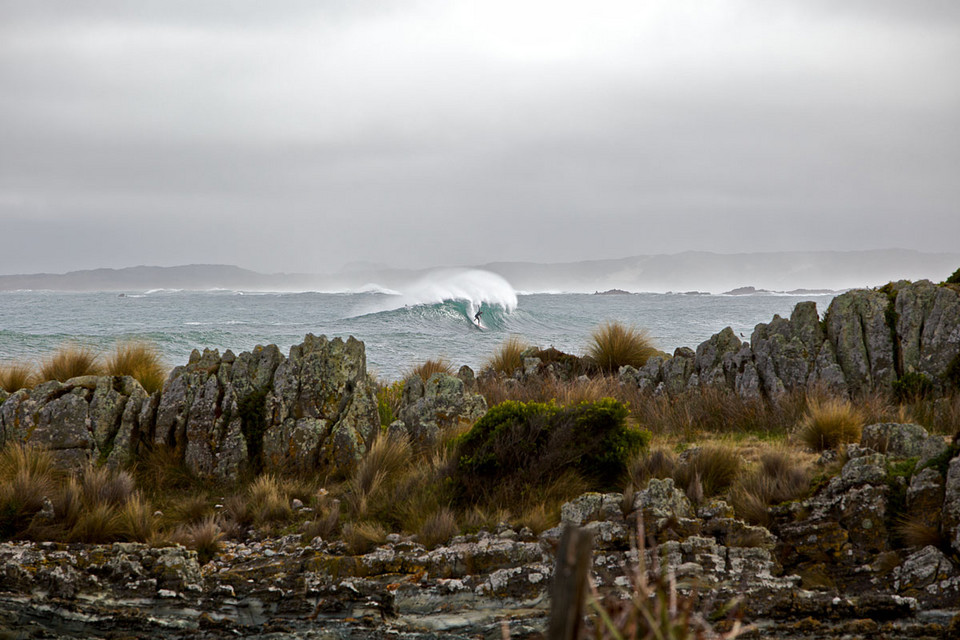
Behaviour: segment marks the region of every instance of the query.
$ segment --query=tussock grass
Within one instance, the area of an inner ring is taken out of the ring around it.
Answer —
[[[837,448],[842,444],[859,441],[864,421],[864,413],[848,400],[842,398],[810,399],[805,415],[800,422],[800,430],[798,436],[801,442],[814,451],[823,451]]]
[[[668,449],[661,446],[642,452],[631,460],[628,466],[628,484],[637,489],[642,489],[651,478],[672,478],[677,466],[677,455]]]
[[[0,539],[22,536],[29,527],[34,516],[43,508],[45,499],[51,494],[57,485],[58,475],[54,468],[54,459],[48,451],[17,444],[9,444],[0,451]]]
[[[214,510],[209,498],[204,492],[199,494],[184,496],[171,505],[169,509],[165,512],[168,516],[169,521],[173,523],[178,523],[186,525],[191,524],[196,524],[203,521],[212,515]]]
[[[90,375],[101,375],[103,370],[100,365],[98,355],[92,350],[86,347],[75,345],[65,345],[53,354],[45,358],[40,364],[38,378],[44,381],[56,380],[64,382],[75,377]]]
[[[13,393],[22,389],[28,389],[33,387],[35,383],[35,373],[32,366],[25,363],[13,362],[0,365],[0,388],[9,393]]]
[[[735,511],[739,517],[750,523],[765,526],[770,525],[769,506],[800,498],[811,492],[811,472],[809,467],[802,462],[795,452],[782,448],[774,448],[761,453],[758,467],[750,472],[739,477],[731,492],[730,499]]]
[[[123,505],[133,496],[135,489],[135,482],[131,474],[126,471],[115,471],[106,467],[87,467],[83,473],[81,483],[84,504],[90,506],[101,504],[116,507]]]
[[[658,353],[646,331],[617,322],[611,321],[603,324],[592,333],[588,347],[587,352],[601,370],[608,373],[616,374],[622,366],[642,367],[650,357]]]
[[[498,348],[486,363],[485,368],[490,368],[499,373],[509,376],[513,374],[517,369],[523,369],[523,360],[522,353],[529,348],[529,344],[524,341],[519,335],[510,335]]]
[[[69,541],[100,544],[112,542],[122,538],[124,530],[117,508],[113,505],[101,501],[92,505],[85,505],[68,535]]]
[[[254,523],[259,525],[289,521],[293,514],[289,498],[283,488],[282,482],[276,477],[272,475],[261,475],[248,487],[247,492],[249,500],[248,506]]]
[[[488,406],[495,406],[507,401],[548,403],[555,402],[560,405],[566,406],[583,402],[595,402],[607,397],[623,398],[625,394],[615,378],[602,376],[584,380],[576,380],[565,382],[549,378],[544,378],[522,384],[506,384],[503,380],[479,379],[478,391],[486,398]]]
[[[221,541],[224,536],[222,529],[216,519],[211,516],[199,522],[178,528],[173,535],[173,539],[196,551],[198,556],[198,561],[202,566],[214,558],[221,549]]]
[[[438,358],[436,359],[429,359],[414,367],[411,372],[411,375],[418,375],[425,383],[434,373],[441,373],[449,375],[456,375],[452,364],[444,358]]]
[[[717,495],[731,486],[741,467],[741,458],[736,448],[728,444],[714,443],[690,450],[685,457],[681,458],[674,471],[674,479],[678,487],[686,490],[692,500],[696,497],[708,497]]]
[[[348,523],[343,527],[342,536],[343,541],[346,545],[348,552],[353,555],[361,555],[367,553],[385,542],[387,533],[384,527],[378,522],[362,521],[364,522]]]
[[[139,492],[135,492],[119,510],[118,516],[122,537],[128,541],[146,543],[155,537],[158,532],[159,524],[154,507]]]
[[[162,360],[159,349],[151,343],[140,341],[131,341],[116,344],[112,352],[107,356],[104,366],[105,374],[116,376],[130,376],[138,380],[146,392],[151,394],[161,389],[169,372]]]
[[[941,548],[948,544],[936,524],[932,524],[920,518],[906,515],[895,524],[895,532],[906,547],[918,547],[933,546]]]
[[[428,548],[433,548],[450,540],[451,538],[459,533],[456,517],[453,512],[449,507],[442,507],[426,518],[418,533],[418,539],[421,544]]]

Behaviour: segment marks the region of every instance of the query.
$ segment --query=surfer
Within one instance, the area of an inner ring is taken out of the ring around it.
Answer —
[[[483,312],[482,310],[478,310],[474,317],[475,320],[477,325],[480,326],[481,317]]]

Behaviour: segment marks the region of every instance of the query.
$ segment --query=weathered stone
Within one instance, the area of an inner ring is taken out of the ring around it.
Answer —
[[[603,521],[624,522],[622,510],[623,495],[619,493],[612,493],[604,494],[592,492],[582,495],[570,502],[564,503],[561,507],[561,525],[575,525],[579,526],[594,521]]]
[[[467,392],[461,379],[441,373],[434,373],[425,384],[416,376],[410,376],[405,382],[398,416],[404,423],[414,444],[419,447],[429,448],[436,443],[441,432],[463,424],[471,423],[483,416],[487,409],[485,399],[480,394]]]
[[[698,377],[700,386],[717,386],[734,389],[737,370],[734,357],[740,350],[742,344],[730,326],[717,333],[697,347],[694,370]]]
[[[891,329],[886,320],[888,300],[882,292],[868,290],[855,290],[837,296],[831,303],[826,314],[827,337],[833,346],[849,390],[854,394],[889,387],[896,376]]]
[[[924,428],[915,424],[881,423],[867,426],[863,428],[861,438],[861,445],[894,458],[920,457],[924,443],[930,436]]]
[[[935,530],[939,528],[943,503],[945,494],[944,479],[935,469],[925,468],[912,477],[906,495],[906,506],[912,522],[926,526]]]
[[[960,455],[950,461],[945,481],[945,495],[941,514],[942,518],[941,529],[956,552],[960,553]]]
[[[926,375],[936,381],[942,380],[947,368],[954,359],[960,356],[960,293],[952,289],[934,285],[925,279],[914,283],[897,283],[895,305],[897,334],[899,339],[900,369],[903,373],[914,372]]]

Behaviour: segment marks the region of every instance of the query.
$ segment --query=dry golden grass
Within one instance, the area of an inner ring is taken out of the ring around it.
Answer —
[[[522,369],[524,364],[522,354],[530,346],[519,335],[511,335],[494,353],[486,363],[485,368],[490,368],[499,373],[509,376],[513,374],[517,369]]]
[[[442,507],[426,518],[418,533],[418,539],[421,544],[428,548],[433,548],[441,544],[448,542],[451,538],[459,533],[459,529],[455,515],[451,509],[447,507]]]
[[[117,507],[123,505],[133,496],[136,486],[135,482],[131,474],[126,471],[115,471],[106,467],[91,467],[86,468],[82,474],[81,483],[84,504],[90,506],[101,504]]]
[[[410,375],[418,375],[425,383],[434,373],[441,373],[454,376],[455,372],[453,366],[450,362],[443,358],[429,359],[413,368]]]
[[[918,547],[933,546],[940,547],[944,545],[945,540],[936,524],[932,524],[921,519],[907,515],[898,522],[895,527],[895,531],[906,547]]]
[[[730,500],[738,516],[750,523],[766,526],[770,524],[769,506],[804,497],[811,489],[811,469],[810,464],[801,453],[784,448],[770,448],[760,454],[758,467],[740,476],[731,491]]]
[[[248,505],[254,523],[259,525],[289,521],[293,514],[289,498],[283,490],[282,482],[276,477],[271,475],[260,475],[247,489],[247,494],[249,501]]]
[[[112,353],[108,355],[105,363],[104,370],[107,375],[120,376],[130,376],[138,380],[146,392],[151,394],[161,389],[169,372],[162,360],[159,349],[151,343],[140,341],[131,341],[117,344]]]
[[[662,447],[656,447],[642,452],[632,460],[628,466],[628,484],[635,489],[642,489],[651,478],[664,478],[673,477],[677,464],[677,456],[669,449]]]
[[[659,352],[653,345],[648,333],[643,330],[612,321],[603,324],[592,333],[588,347],[587,352],[601,370],[608,373],[617,374],[621,366],[629,365],[638,368],[643,366],[649,357],[655,355]]]
[[[56,380],[64,382],[75,377],[90,375],[101,375],[103,370],[99,363],[99,357],[94,351],[86,347],[75,345],[65,345],[56,352],[43,360],[40,364],[38,378],[44,381]]]
[[[124,531],[117,508],[113,505],[105,503],[97,503],[91,506],[85,505],[68,535],[69,541],[100,544],[112,542],[122,538]]]
[[[167,517],[165,519],[170,523],[187,524],[196,524],[203,521],[213,515],[214,507],[206,493],[201,493],[193,495],[186,495],[182,496],[177,500],[164,512]]]
[[[848,400],[842,398],[810,399],[806,413],[800,423],[799,440],[814,451],[823,451],[836,448],[843,444],[859,441],[864,421],[864,413]]]
[[[348,523],[344,525],[342,532],[342,540],[346,544],[348,552],[353,555],[359,555],[364,554],[372,550],[377,546],[385,542],[387,533],[384,527],[378,522],[365,522]]]
[[[13,362],[0,365],[0,388],[9,393],[13,393],[22,389],[28,389],[33,387],[35,383],[35,373],[33,369],[30,365],[25,363]]]
[[[157,534],[159,526],[154,507],[137,491],[126,502],[119,510],[118,516],[123,538],[128,541],[145,543],[149,541]]]
[[[173,539],[196,551],[198,556],[198,562],[202,565],[213,559],[220,550],[223,533],[220,526],[214,517],[209,517],[199,522],[179,528],[173,533]]]
[[[678,463],[674,471],[674,480],[679,488],[686,490],[691,499],[696,495],[707,497],[716,495],[730,487],[741,468],[741,457],[736,447],[725,443],[712,443],[697,448],[689,452],[687,456]]]

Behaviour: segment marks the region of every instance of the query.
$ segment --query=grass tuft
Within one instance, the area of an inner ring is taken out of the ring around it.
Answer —
[[[220,550],[223,533],[220,526],[214,517],[208,517],[200,522],[186,526],[176,532],[174,538],[197,552],[199,564],[204,565],[213,559]]]
[[[784,449],[770,449],[761,454],[759,467],[740,477],[731,492],[731,503],[740,518],[750,523],[765,526],[770,525],[769,506],[800,498],[808,494],[811,488],[811,477],[810,470],[797,460],[796,454]]]
[[[727,444],[709,444],[689,451],[684,459],[679,462],[674,472],[674,480],[680,488],[707,497],[716,495],[730,487],[741,469],[741,457],[735,447]]]
[[[419,376],[425,383],[434,373],[441,373],[453,376],[455,372],[452,364],[444,358],[429,359],[413,368],[411,374]]]
[[[799,439],[811,449],[819,452],[837,448],[842,444],[859,441],[864,421],[863,413],[848,400],[841,398],[815,399],[809,401],[807,410],[800,423]]]
[[[120,376],[130,376],[137,379],[146,392],[151,394],[161,389],[169,372],[163,363],[158,347],[150,343],[139,341],[131,341],[117,344],[111,354],[107,357],[104,368],[107,375]]]
[[[618,322],[607,322],[593,332],[588,348],[588,354],[602,371],[613,374],[617,373],[622,366],[642,367],[650,357],[658,353],[657,349],[653,345],[648,333],[644,330],[624,325]]]
[[[352,555],[361,555],[367,553],[385,542],[387,533],[383,526],[377,522],[364,521],[355,523],[347,523],[342,529],[342,538],[347,547],[348,552]]]
[[[56,380],[62,382],[76,377],[90,375],[100,375],[102,371],[97,354],[89,348],[75,345],[65,345],[55,353],[49,356],[41,362],[39,370],[39,378],[44,381]]]
[[[433,548],[450,540],[451,538],[459,533],[459,528],[453,511],[447,507],[442,507],[427,518],[418,533],[418,538],[421,544],[428,548]]]
[[[35,383],[35,374],[31,366],[24,363],[16,362],[0,365],[0,388],[9,393],[14,393],[22,389],[28,389],[33,387]]]
[[[512,375],[518,369],[523,369],[523,360],[522,353],[530,347],[520,336],[514,335],[510,335],[504,342],[494,353],[487,362],[485,366],[497,372],[508,376]]]

